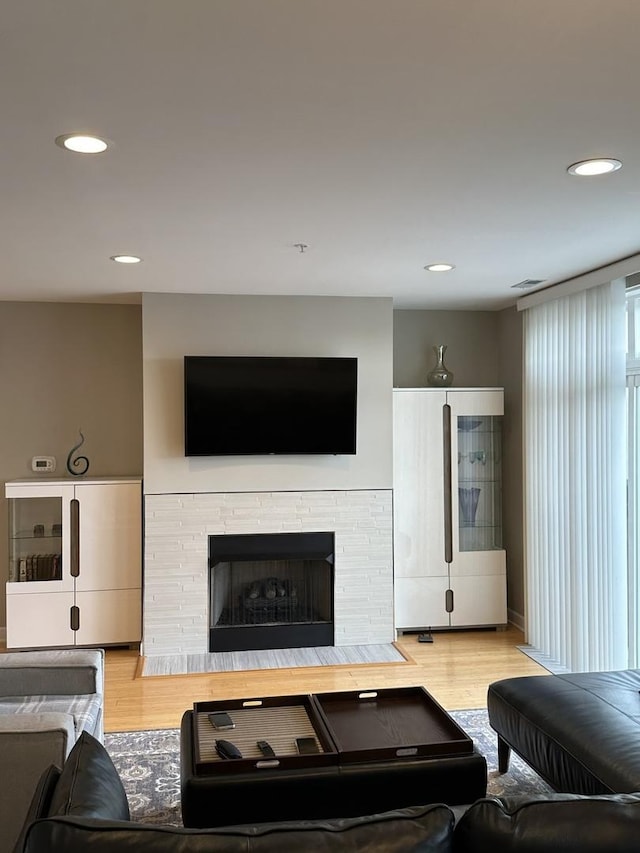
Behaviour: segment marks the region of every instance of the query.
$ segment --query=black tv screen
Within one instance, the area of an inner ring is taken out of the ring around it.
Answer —
[[[184,356],[185,456],[267,455],[272,454],[313,454],[352,455],[356,453],[357,358],[310,357]]]

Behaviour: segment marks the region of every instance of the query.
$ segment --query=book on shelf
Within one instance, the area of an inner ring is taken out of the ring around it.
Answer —
[[[13,579],[18,582],[42,581],[51,580],[62,580],[62,555],[55,553],[48,553],[46,554],[33,554],[27,555],[16,560],[16,572]]]

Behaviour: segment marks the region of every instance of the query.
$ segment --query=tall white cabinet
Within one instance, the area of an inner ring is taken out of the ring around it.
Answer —
[[[506,554],[502,545],[502,421],[504,409],[502,389],[394,388],[393,420],[394,436],[394,569],[395,625],[398,632],[426,629],[502,625],[507,622],[506,587]]]
[[[7,648],[132,644],[141,641],[142,493],[140,479],[86,479],[79,480],[23,480],[6,482],[5,491],[9,506],[9,579],[7,586]]]

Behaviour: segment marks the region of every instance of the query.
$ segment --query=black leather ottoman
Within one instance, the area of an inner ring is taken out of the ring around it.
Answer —
[[[502,680],[489,685],[487,701],[489,720],[498,737],[499,767],[501,772],[508,771],[509,753],[511,748],[557,791],[578,794],[596,794],[640,792],[640,670],[619,671],[521,677]]]
[[[355,817],[403,807],[433,803],[456,805],[470,803],[485,795],[487,779],[486,759],[478,753],[437,759],[399,759],[290,770],[267,770],[217,775],[200,775],[195,772],[192,710],[183,715],[181,726],[181,805],[184,826],[196,828],[286,820]]]

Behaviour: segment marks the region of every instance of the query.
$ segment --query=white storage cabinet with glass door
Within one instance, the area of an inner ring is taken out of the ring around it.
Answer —
[[[398,632],[445,628],[505,625],[507,621],[506,588],[506,556],[502,541],[502,424],[504,408],[503,389],[397,388],[394,392],[393,438],[394,454],[394,571],[395,625]]]
[[[141,479],[105,479],[62,480],[23,480],[6,482],[5,493],[9,507],[9,579],[6,586],[7,648],[133,644],[141,640]]]

